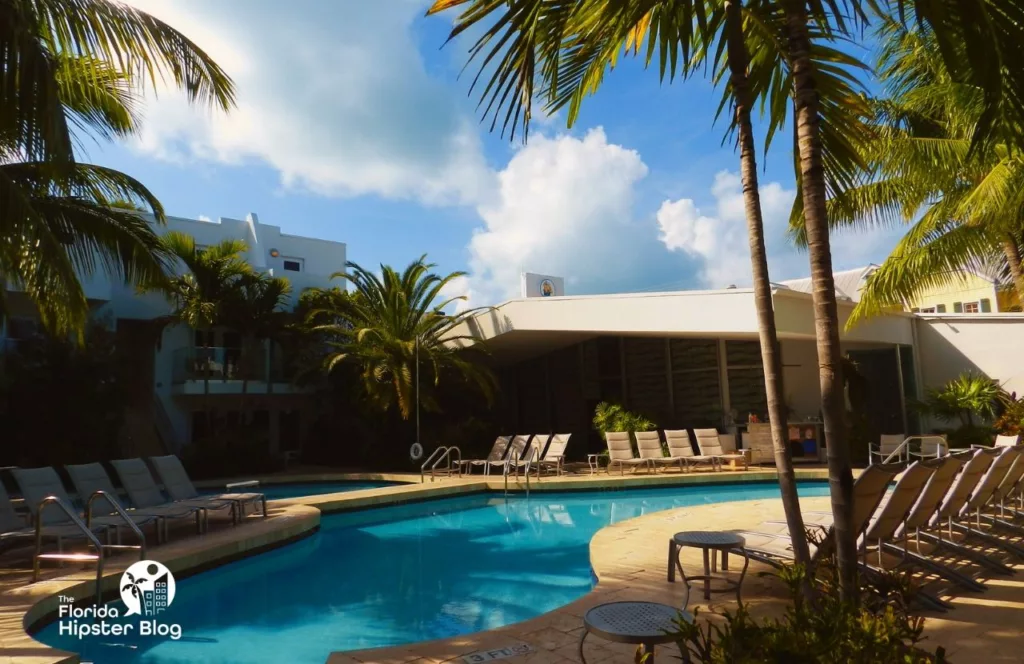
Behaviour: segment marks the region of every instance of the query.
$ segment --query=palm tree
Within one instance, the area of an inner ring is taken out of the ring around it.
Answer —
[[[991,141],[974,150],[971,143],[983,102],[980,89],[951,79],[929,29],[910,30],[893,21],[880,29],[880,39],[885,45],[878,67],[888,95],[876,103],[877,140],[866,150],[867,167],[851,188],[835,192],[828,202],[829,221],[833,228],[896,225],[916,220],[883,264],[868,278],[848,327],[865,318],[907,304],[926,289],[944,286],[960,278],[963,270],[1005,271],[1019,292],[1024,292],[1024,276],[1020,263],[1020,242],[1024,232],[1024,157],[1004,141]],[[797,228],[797,241],[804,239]]]
[[[229,239],[201,249],[197,248],[194,237],[172,230],[161,238],[164,248],[184,266],[185,272],[149,286],[149,290],[161,291],[173,307],[172,314],[158,320],[163,325],[183,324],[202,333],[204,346],[210,347],[213,328],[226,322],[228,310],[237,299],[241,282],[252,275],[252,268],[241,255],[248,249],[245,241]],[[207,433],[213,425],[209,401],[209,374],[213,351],[207,350],[198,358],[203,369],[204,393],[204,407],[207,417]]]
[[[380,277],[351,262],[346,264],[347,271],[333,274],[331,279],[345,279],[355,290],[348,296],[339,289],[313,289],[307,300],[318,305],[308,313],[314,332],[327,335],[330,351],[324,359],[323,366],[329,372],[345,361],[360,367],[364,390],[371,401],[385,411],[395,406],[403,419],[408,420],[416,407],[415,390],[418,372],[424,372],[435,388],[444,375],[458,376],[479,388],[488,399],[492,398],[495,382],[491,373],[469,354],[477,351],[462,348],[462,344],[480,342],[476,335],[461,333],[458,329],[483,308],[469,309],[451,315],[443,310],[466,297],[443,299],[440,292],[463,272],[455,272],[442,277],[429,271],[436,266],[425,262],[425,255],[400,272],[382,264]],[[420,395],[420,404],[427,410],[438,410],[438,404],[428,390]]]
[[[209,57],[179,32],[145,13],[110,0],[9,0],[0,6],[0,36],[4,65],[0,70],[0,152],[0,276],[26,292],[39,308],[42,321],[56,332],[82,332],[89,308],[78,277],[102,266],[109,274],[136,283],[153,280],[166,269],[155,235],[143,219],[109,205],[118,200],[151,210],[159,222],[164,218],[159,202],[137,181],[116,171],[75,162],[74,150],[87,135],[104,139],[128,136],[138,130],[137,94],[148,86],[168,81],[185,91],[191,100],[228,109],[233,103],[233,83]],[[0,318],[5,312],[0,296]]]
[[[261,367],[256,374],[265,376],[268,393],[272,392],[274,347],[281,332],[290,322],[290,315],[285,311],[291,292],[291,285],[287,279],[256,272],[240,276],[226,307],[225,322],[242,335],[242,356],[240,362],[242,383],[241,402],[242,424],[249,422],[246,404],[247,390],[252,368],[255,363]],[[267,344],[266,355],[263,351],[263,343]]]
[[[806,564],[811,562],[788,442],[787,419],[781,367],[758,186],[756,152],[750,112],[756,95],[782,87],[771,79],[778,68],[756,67],[761,77],[750,81],[751,60],[748,39],[759,43],[756,52],[763,53],[773,37],[765,32],[772,20],[758,12],[755,20],[745,21],[744,13],[748,11],[739,0],[728,0],[724,4],[712,8],[698,20],[706,25],[705,31],[691,34],[693,16],[706,10],[701,3],[647,2],[634,12],[610,10],[581,1],[573,11],[561,16],[544,15],[555,25],[552,29],[537,29],[538,48],[511,46],[508,51],[522,57],[513,64],[528,70],[530,53],[541,51],[545,65],[541,68],[551,111],[569,105],[569,126],[576,121],[583,98],[598,91],[605,68],[614,65],[621,51],[638,53],[644,41],[648,40],[647,61],[649,65],[654,51],[660,52],[662,77],[675,75],[677,51],[683,51],[684,71],[697,71],[709,60],[715,66],[714,79],[727,81],[722,107],[733,107],[731,128],[735,130],[740,153],[741,175],[769,418],[783,504],[796,562]],[[518,72],[519,79],[500,80],[511,75],[512,64],[508,69],[499,67],[484,96],[493,90],[492,101],[513,82],[529,90],[515,96],[524,103],[524,129],[528,129],[529,105],[532,98],[533,73]],[[474,5],[459,18],[453,31],[453,36],[486,16]],[[471,57],[493,55],[484,49],[488,40],[499,33],[493,27],[474,47]],[[438,1],[430,11],[435,12],[459,3]],[[689,58],[692,39],[695,54]]]

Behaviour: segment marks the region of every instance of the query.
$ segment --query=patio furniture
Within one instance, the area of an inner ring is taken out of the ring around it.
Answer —
[[[906,452],[909,461],[911,457],[923,459],[930,458],[937,458],[945,456],[949,454],[949,449],[947,439],[945,435],[924,435],[922,436],[912,436],[907,439],[908,443]],[[916,450],[911,447],[909,441],[917,441],[918,445]]]
[[[1019,440],[1019,435],[997,435],[994,440],[994,446],[999,447],[1012,447],[1017,445]]]
[[[899,450],[899,452],[894,461],[896,462],[908,460],[907,456],[905,452],[906,448],[900,449],[905,439],[904,434],[901,433],[897,434],[882,434],[878,446],[869,445],[869,464],[874,462],[873,459],[877,458],[880,463],[888,463],[888,458]]]
[[[750,561],[745,552],[745,538],[733,532],[715,531],[683,531],[675,534],[669,541],[668,566],[668,582],[675,582],[675,575],[677,568],[686,586],[686,597],[683,604],[684,609],[688,604],[691,583],[695,581],[703,581],[703,595],[705,600],[710,600],[712,593],[730,592],[735,591],[737,602],[741,602],[741,588]],[[679,558],[680,552],[683,547],[701,548],[703,557],[703,575],[687,576]],[[717,572],[717,553],[722,552],[722,571],[728,571],[728,556],[730,551],[737,552],[744,557],[744,564],[738,580],[713,575]],[[711,588],[712,581],[723,583],[723,588]]]
[[[466,459],[461,461],[462,466],[466,466],[465,473],[470,474],[473,467],[478,466],[482,466],[484,470],[484,474],[488,475],[493,461],[501,463],[507,451],[512,438],[511,436],[498,436],[495,440],[489,453],[485,459]]]
[[[587,463],[590,470],[590,474],[593,475],[599,470],[599,462],[600,454],[587,454]]]
[[[207,506],[226,501],[232,503],[235,507],[233,514],[236,521],[240,522],[245,516],[245,505],[251,503],[260,505],[263,518],[267,517],[266,496],[261,493],[223,493],[207,497],[200,496],[191,481],[180,460],[174,455],[149,457],[154,469],[160,478],[168,495],[177,503]]]
[[[621,474],[624,474],[624,466],[629,465],[635,467],[639,465],[646,465],[650,471],[651,463],[649,459],[641,458],[634,456],[633,447],[630,438],[630,432],[606,432],[605,434],[609,456],[609,463],[606,470],[610,474],[613,465],[618,464],[620,468]]]
[[[565,451],[570,438],[572,434],[554,434],[551,438],[543,457],[538,462],[538,469],[550,469],[553,465],[556,475],[562,475],[564,468],[564,463]]]
[[[655,470],[658,463],[676,463],[676,461],[665,456],[662,446],[660,435],[657,431],[651,431],[641,432],[639,431],[634,433],[640,458],[648,460],[651,468]]]
[[[518,455],[513,454],[516,450],[515,441],[513,441],[513,447],[505,461],[508,467],[514,469],[517,477],[520,469],[528,472],[528,466],[532,468],[536,469],[538,480],[540,477],[540,466],[539,461],[543,450],[550,436],[549,434],[522,435],[523,440],[528,440],[527,444],[523,447]]]
[[[664,430],[666,443],[669,448],[669,455],[668,459],[679,462],[681,470],[690,468],[690,464],[708,463],[714,469],[717,463],[715,457],[695,454],[692,447],[688,430]]]
[[[702,455],[714,458],[717,463],[717,467],[720,471],[723,460],[732,462],[739,461],[744,464],[744,469],[747,469],[748,458],[747,455],[734,452],[728,453],[723,448],[719,432],[715,429],[694,429],[694,435]]]
[[[81,500],[88,498],[90,507],[101,496],[107,499],[99,502],[100,509],[106,501],[108,510],[101,514],[113,514],[117,508],[109,501],[118,501],[118,494],[106,471],[100,463],[66,465],[65,467]],[[161,506],[138,507],[128,510],[129,515],[157,518],[157,541],[168,541],[168,520],[180,518],[195,518],[198,531],[201,525],[199,509],[173,503]],[[121,506],[119,501],[117,506]]]
[[[642,653],[646,655],[645,664],[654,664],[654,645],[676,642],[680,650],[682,661],[690,662],[689,652],[684,643],[671,633],[676,629],[676,619],[691,623],[694,619],[692,614],[669,605],[659,603],[638,601],[622,601],[602,604],[587,611],[584,617],[584,625],[578,648],[580,661],[585,664],[584,643],[588,635],[592,633],[606,640],[619,643],[636,644],[640,646]]]
[[[514,435],[504,455],[496,460],[489,460],[485,468],[485,474],[489,474],[491,467],[501,467],[503,470],[509,460],[517,460],[522,458],[530,438],[530,435]]]
[[[206,503],[190,502],[186,503],[167,501],[142,458],[130,459],[114,460],[110,462],[120,478],[123,486],[135,508],[144,508],[148,511],[178,509],[176,510],[190,509],[196,512],[198,534],[203,534],[208,528],[208,514],[210,510],[232,509],[232,521],[235,522],[234,515],[235,504],[229,501],[211,501]]]

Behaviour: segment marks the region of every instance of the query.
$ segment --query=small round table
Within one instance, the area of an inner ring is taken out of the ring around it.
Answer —
[[[684,608],[688,605],[691,581],[703,581],[704,600],[710,600],[712,592],[717,593],[735,591],[737,602],[741,601],[741,587],[750,561],[745,550],[745,539],[738,534],[720,531],[686,531],[675,534],[669,542],[668,565],[668,582],[674,582],[677,568],[686,586],[686,598],[683,604]],[[684,547],[702,548],[704,575],[694,576],[687,576],[679,560],[679,552]],[[717,561],[716,552],[722,552],[722,571],[728,571],[728,555],[730,551],[739,551],[745,560],[739,579],[735,580],[715,575]],[[712,589],[711,581],[721,582],[724,587]]]
[[[671,633],[676,629],[675,620],[679,618],[684,621],[692,623],[694,619],[691,613],[666,604],[638,601],[620,601],[599,605],[587,611],[584,617],[584,627],[579,643],[579,655],[582,663],[586,664],[583,647],[586,638],[591,632],[607,640],[620,643],[639,644],[645,654],[649,653],[650,657],[645,662],[654,664],[654,645],[676,642],[679,647],[683,662],[690,662],[689,653],[684,643],[678,640],[677,636]]]
[[[587,462],[590,469],[590,474],[594,475],[599,468],[599,454],[587,454]]]

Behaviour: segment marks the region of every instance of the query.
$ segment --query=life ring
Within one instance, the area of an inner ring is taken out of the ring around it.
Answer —
[[[423,456],[423,448],[420,443],[416,442],[411,445],[409,453],[411,460],[416,461],[420,460]]]

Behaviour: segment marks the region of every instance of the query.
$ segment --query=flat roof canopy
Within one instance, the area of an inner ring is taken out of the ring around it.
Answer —
[[[593,337],[606,335],[754,339],[759,338],[753,289],[728,289],[724,290],[526,298],[511,300],[478,314],[457,330],[458,334],[472,333],[486,341],[491,352],[503,360],[529,357]],[[783,287],[773,288],[772,296],[778,334],[781,339],[814,339],[814,321],[811,295]],[[913,343],[912,316],[899,312],[868,321],[840,334],[842,341],[909,345]],[[845,325],[855,303],[840,299],[838,306],[841,324]]]

